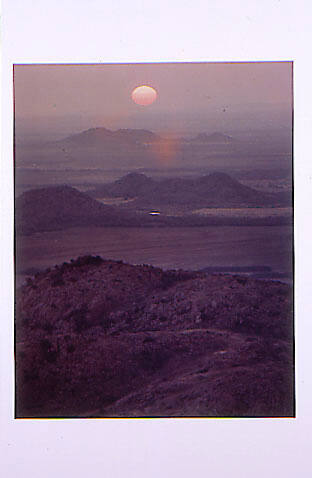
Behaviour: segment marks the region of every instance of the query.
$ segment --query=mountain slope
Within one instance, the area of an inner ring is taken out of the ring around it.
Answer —
[[[155,187],[155,181],[143,174],[134,172],[128,174],[112,183],[102,185],[91,191],[88,191],[88,194],[93,197],[119,197],[132,198],[138,195],[149,194],[147,193]]]
[[[126,197],[137,198],[136,202],[132,205],[144,205],[150,208],[156,208],[166,204],[189,206],[190,208],[197,207],[231,207],[272,206],[280,204],[285,204],[287,198],[272,194],[260,192],[242,184],[225,173],[216,172],[196,179],[173,178],[156,181],[142,174],[132,173],[110,184],[100,186],[93,190],[87,192],[93,197]]]
[[[290,286],[276,282],[264,282],[237,276],[232,277],[179,271],[164,271],[147,265],[133,266],[96,257],[86,256],[38,274],[17,292],[16,325],[16,363],[17,377],[16,388],[17,404],[16,413],[18,417],[121,416],[293,416],[292,294]]]
[[[72,187],[66,186],[56,186],[27,191],[17,198],[16,203],[16,225],[17,233],[28,233],[61,229],[66,227],[94,225],[100,225],[104,226],[109,225],[133,225],[137,219],[135,216],[120,210],[116,207],[104,205]]]

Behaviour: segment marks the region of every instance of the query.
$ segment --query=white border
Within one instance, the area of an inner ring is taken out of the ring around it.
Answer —
[[[312,171],[310,152],[312,98],[310,53],[311,35],[310,21],[312,12],[311,1],[267,0],[243,0],[239,2],[220,0],[159,0],[155,2],[111,0],[3,0],[2,41],[3,45],[2,100],[1,225],[4,232],[1,237],[1,297],[0,390],[1,470],[6,477],[53,477],[58,476],[132,478],[169,476],[258,477],[280,475],[284,478],[296,476],[308,477],[310,469],[311,392],[312,388],[310,368],[311,306],[310,296],[311,272],[310,210]],[[244,419],[216,420],[212,419],[100,420],[14,420],[12,399],[13,379],[13,308],[13,270],[12,243],[13,239],[12,126],[12,63],[37,63],[189,61],[253,61],[258,60],[295,60],[295,167],[296,325],[297,373],[297,419]]]

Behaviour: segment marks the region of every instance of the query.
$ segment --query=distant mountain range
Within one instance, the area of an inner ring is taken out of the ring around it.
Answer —
[[[91,128],[80,133],[71,135],[60,142],[74,146],[82,147],[107,145],[126,144],[132,145],[137,144],[145,145],[155,143],[160,143],[164,141],[172,141],[184,143],[230,143],[236,141],[233,137],[219,132],[215,132],[211,134],[201,133],[193,138],[187,139],[183,138],[169,139],[158,135],[148,130],[142,129],[121,129],[113,131],[103,127],[99,127],[95,128]]]
[[[267,137],[259,139],[255,136],[230,136],[226,131],[212,132],[203,130],[195,133],[184,132],[185,136],[174,135],[169,131],[158,134],[146,129],[119,129],[115,131],[102,127],[88,129],[77,134],[72,134],[58,141],[44,141],[31,144],[16,144],[15,153],[15,161],[17,168],[17,183],[25,183],[25,175],[19,174],[20,168],[26,168],[37,177],[43,171],[43,177],[48,170],[73,169],[77,170],[94,169],[128,171],[140,169],[144,171],[155,169],[161,169],[165,166],[168,170],[189,169],[200,171],[224,171],[230,173],[246,170],[250,171],[259,170],[266,172],[291,169],[291,163],[292,151],[289,143],[277,134],[275,138]],[[47,180],[33,181],[31,176],[26,180],[27,184],[49,184]]]
[[[115,144],[119,143],[123,144],[127,143],[131,144],[146,143],[152,143],[162,140],[159,136],[150,131],[142,129],[121,129],[114,131],[101,127],[91,128],[80,133],[65,138],[62,142],[68,143],[79,146],[91,146],[105,144]]]
[[[222,133],[216,132],[214,133],[209,135],[205,133],[201,133],[199,134],[195,137],[187,141],[190,141],[188,142],[207,143],[229,143],[237,141],[231,136]]]
[[[284,205],[291,199],[284,195],[279,194],[265,193],[251,188],[242,184],[225,173],[217,172],[194,179],[180,178],[170,178],[157,181],[140,173],[130,173],[124,177],[112,183],[100,186],[88,193],[94,198],[109,197],[137,198],[132,205],[142,206],[155,208],[165,205],[171,205],[184,206],[192,208],[197,207],[220,207],[224,208],[233,207],[269,206]]]

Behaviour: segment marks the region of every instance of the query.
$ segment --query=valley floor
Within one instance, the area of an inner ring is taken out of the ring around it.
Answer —
[[[292,226],[266,226],[248,227],[226,226],[163,228],[137,228],[111,227],[75,228],[59,231],[39,233],[28,236],[17,236],[16,241],[16,261],[17,285],[21,284],[27,275],[78,256],[88,254],[100,255],[106,259],[121,260],[134,264],[148,264],[165,269],[177,269],[196,270],[214,266],[246,267],[259,266],[267,266],[276,272],[285,274],[292,278]]]

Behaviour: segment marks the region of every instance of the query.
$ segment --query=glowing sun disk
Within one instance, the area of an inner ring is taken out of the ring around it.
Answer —
[[[155,89],[149,86],[145,85],[142,85],[137,87],[132,91],[131,95],[132,99],[135,103],[139,105],[146,106],[151,104],[155,101],[157,97],[157,93]]]

